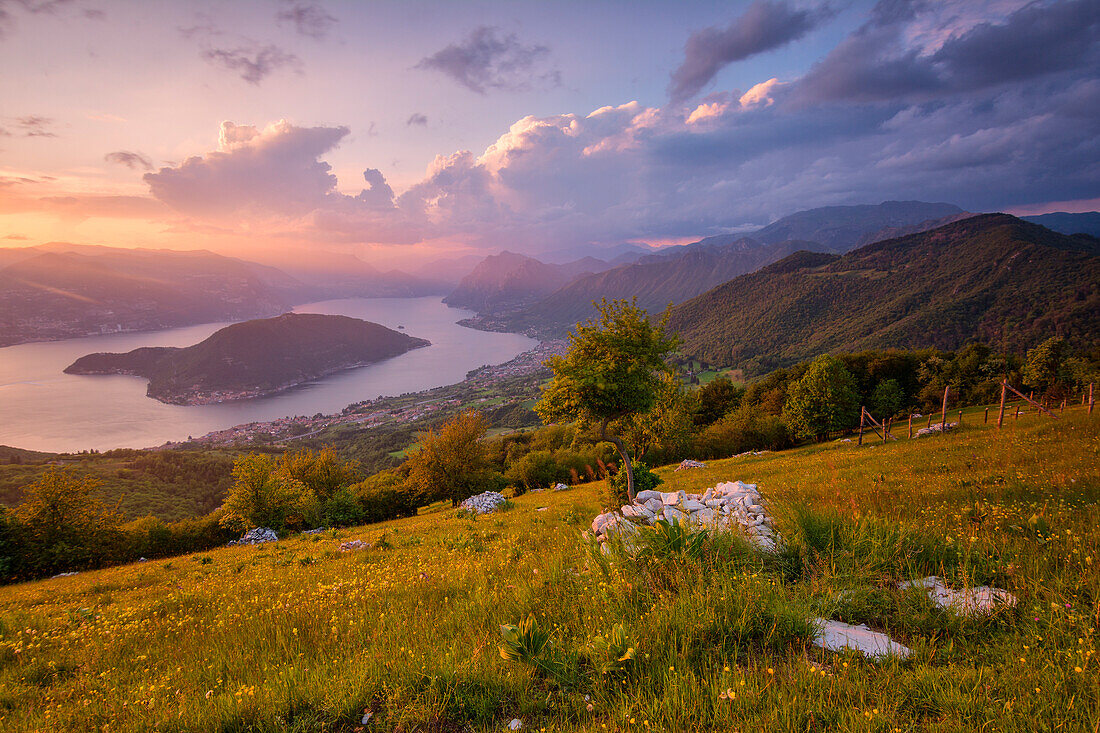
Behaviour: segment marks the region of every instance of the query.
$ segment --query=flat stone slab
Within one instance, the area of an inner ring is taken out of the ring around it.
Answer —
[[[865,625],[852,625],[842,622],[817,618],[812,621],[818,630],[813,640],[814,645],[830,651],[842,651],[846,649],[857,651],[869,658],[878,660],[893,656],[903,660],[912,654],[910,649],[896,642],[885,634],[874,631]]]
[[[936,576],[930,576],[920,580],[904,581],[898,584],[899,589],[916,588],[926,589],[930,598],[938,608],[950,611],[958,615],[985,615],[993,613],[1000,609],[1014,607],[1018,601],[1014,595],[1005,590],[988,586],[983,586],[959,590],[954,590],[948,587]]]

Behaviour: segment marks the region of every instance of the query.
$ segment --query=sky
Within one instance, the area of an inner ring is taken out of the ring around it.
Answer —
[[[50,242],[213,250],[261,259],[265,253],[349,252],[378,263],[419,262],[433,257],[509,250],[550,258],[560,250],[596,254],[623,243],[669,244],[756,228],[795,211],[819,206],[911,200],[951,202],[969,210],[1025,214],[1100,209],[1100,3],[1095,0],[756,0],[752,2],[572,2],[416,0],[353,2],[315,0],[225,1],[0,0],[0,247]]]

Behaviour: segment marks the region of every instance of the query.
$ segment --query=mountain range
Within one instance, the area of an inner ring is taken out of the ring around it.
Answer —
[[[406,297],[446,292],[444,284],[395,271],[384,273],[349,255],[329,259],[319,254],[315,262],[301,270],[304,281],[275,267],[199,250],[191,251],[131,249],[61,243],[51,243],[33,247],[0,249],[0,347],[31,341],[53,340],[113,332],[154,330],[200,323],[248,319],[281,313],[300,303],[339,297]]]
[[[482,314],[511,310],[531,303],[555,291],[579,276],[603,271],[612,266],[608,262],[589,257],[563,264],[550,264],[519,254],[506,251],[488,256],[473,269],[444,300],[448,305],[474,310]]]
[[[1082,345],[1093,343],[1100,330],[1100,240],[1086,235],[1067,236],[1005,214],[983,214],[920,233],[869,244],[842,255],[802,251],[754,272],[734,279],[674,308],[668,325],[683,339],[682,352],[713,364],[742,368],[749,375],[832,351],[933,346],[949,350],[976,340],[1017,352],[1056,334]]]
[[[478,310],[482,317],[474,323],[495,330],[519,331],[550,337],[562,335],[576,323],[595,315],[594,300],[637,297],[639,305],[653,312],[663,311],[667,306],[681,303],[733,278],[782,259],[796,251],[843,252],[871,241],[926,230],[970,215],[955,205],[935,203],[889,201],[876,205],[826,207],[799,212],[752,233],[720,235],[642,255],[635,262],[580,276],[564,284],[526,259],[521,268],[513,257],[494,260],[491,267],[474,269],[480,293],[507,290],[508,298],[472,298],[463,286],[457,303],[454,292],[446,301]]]
[[[413,337],[374,323],[344,316],[287,313],[275,318],[252,320],[234,324],[219,330],[200,343],[189,347],[144,347],[125,353],[97,353],[81,357],[65,369],[66,373],[83,375],[126,374],[149,378],[148,395],[165,403],[193,405],[270,395],[344,369],[369,364],[431,344],[426,340]]]

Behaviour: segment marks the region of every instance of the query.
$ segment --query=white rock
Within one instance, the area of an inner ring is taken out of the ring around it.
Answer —
[[[817,629],[813,642],[818,647],[832,651],[840,651],[846,649],[855,650],[872,659],[882,659],[892,655],[902,659],[907,658],[911,653],[910,649],[896,642],[886,635],[872,630],[865,625],[852,625],[837,621],[816,618],[813,623]]]
[[[705,504],[702,503],[695,499],[689,498],[683,504],[684,509],[689,512],[695,512],[706,508]]]
[[[512,719],[508,724],[508,729],[514,731],[522,729],[522,721],[519,719]]]
[[[669,521],[678,520],[682,522],[687,517],[684,513],[673,507],[667,507],[663,513],[664,518]]]
[[[636,493],[636,502],[645,503],[652,499],[661,500],[663,496],[662,492],[651,490],[644,490]]]
[[[657,494],[656,498],[650,498],[645,502],[645,506],[653,513],[658,513],[663,510],[664,504],[660,492],[651,492]]]
[[[935,575],[920,580],[906,581],[899,583],[899,588],[921,587],[927,589],[929,597],[938,608],[948,610],[957,615],[979,615],[992,613],[1001,608],[1011,608],[1018,602],[1014,595],[1002,589],[985,586],[976,587],[957,591],[949,588]]]
[[[507,502],[507,498],[497,492],[488,491],[469,497],[461,503],[460,507],[465,510],[474,512],[481,514],[494,512]]]
[[[671,492],[662,494],[662,501],[665,506],[674,506],[680,504],[680,496],[679,492]]]

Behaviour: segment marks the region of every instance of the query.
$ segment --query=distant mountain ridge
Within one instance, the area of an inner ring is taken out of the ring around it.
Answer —
[[[97,353],[81,357],[63,371],[72,375],[128,374],[149,378],[148,396],[167,403],[192,405],[251,398],[273,394],[335,372],[380,361],[431,344],[426,340],[413,337],[370,322],[344,316],[287,313],[274,318],[246,321],[223,328],[198,344],[186,348],[146,347],[123,353]]]
[[[751,274],[740,276],[674,308],[669,326],[683,338],[683,352],[711,363],[743,368],[750,373],[758,373],[831,351],[855,351],[872,348],[933,346],[950,350],[975,340],[1019,351],[1058,333],[1080,343],[1095,343],[1100,327],[1100,240],[1089,237],[1069,237],[1007,215],[986,213],[923,232],[870,244],[842,255],[800,252]]]
[[[279,314],[301,303],[340,297],[413,297],[446,292],[446,285],[397,271],[383,272],[350,255],[334,255],[335,260],[318,252],[312,265],[302,269],[303,280],[272,266],[201,250],[132,249],[56,242],[32,247],[0,249],[0,347],[31,341],[53,340],[115,332],[148,331],[207,322],[234,321]]]
[[[1039,215],[1020,217],[1024,220],[1043,226],[1060,233],[1069,235],[1083,233],[1096,237],[1100,237],[1100,211],[1077,213],[1055,212]]]
[[[669,304],[679,304],[733,278],[766,266],[799,250],[843,252],[867,242],[922,231],[971,215],[954,205],[938,203],[887,201],[877,205],[833,206],[797,212],[749,235],[727,234],[708,237],[689,244],[669,247],[641,257],[634,263],[579,278],[536,301],[493,319],[491,325],[495,328],[558,337],[577,323],[595,315],[594,300],[637,297],[639,305],[652,312],[662,312]]]
[[[588,257],[569,263],[557,265],[544,263],[536,259],[508,251],[488,256],[473,269],[444,300],[448,305],[473,310],[483,314],[514,309],[530,303],[556,290],[580,275],[605,270],[611,265],[603,261]]]

